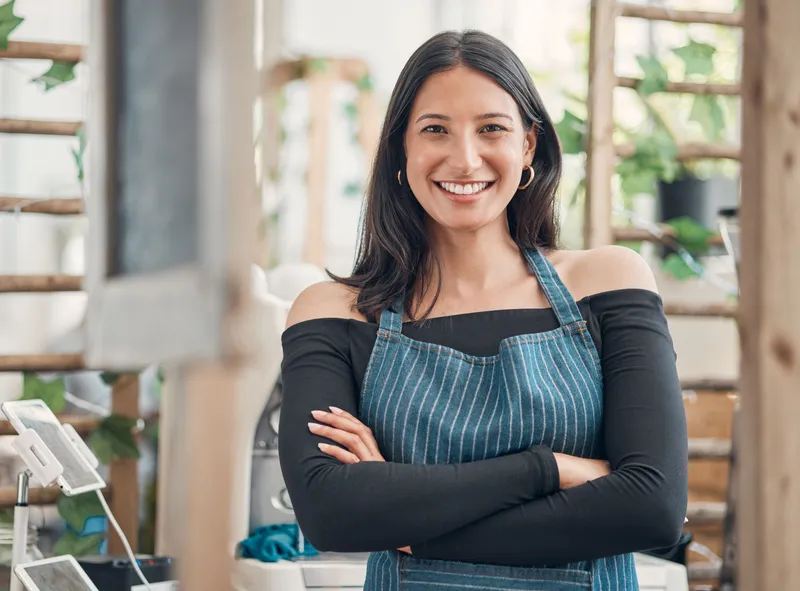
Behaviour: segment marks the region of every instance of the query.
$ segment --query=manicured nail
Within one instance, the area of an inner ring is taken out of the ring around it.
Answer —
[[[337,407],[333,406],[329,406],[329,409],[335,414],[343,414],[344,412],[343,410]]]
[[[318,446],[319,449],[324,451],[328,449],[329,445],[324,443],[319,443]]]
[[[325,417],[328,413],[324,411],[316,410],[315,410],[311,412],[312,416],[313,416],[318,419]]]
[[[315,431],[319,429],[321,426],[321,425],[314,423],[309,422],[308,425],[308,426],[311,431]]]

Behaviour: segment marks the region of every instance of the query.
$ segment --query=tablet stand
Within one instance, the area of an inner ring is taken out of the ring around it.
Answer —
[[[17,486],[17,498],[14,510],[14,520],[12,550],[12,559],[10,581],[10,591],[25,591],[21,582],[14,573],[14,567],[25,562],[26,554],[29,517],[29,507],[28,502],[30,477],[33,476],[45,486],[51,485],[63,471],[63,467],[55,457],[38,434],[32,430],[26,430],[14,439],[12,446],[28,467],[18,475]]]

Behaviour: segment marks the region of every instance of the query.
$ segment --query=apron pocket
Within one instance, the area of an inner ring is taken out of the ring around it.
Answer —
[[[561,568],[513,567],[421,559],[405,555],[400,558],[400,582],[399,591],[584,591],[591,591],[591,573],[583,570],[570,570]]]

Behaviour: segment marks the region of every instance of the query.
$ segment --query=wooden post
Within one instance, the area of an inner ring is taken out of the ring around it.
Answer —
[[[112,497],[111,505],[112,511],[134,552],[138,550],[139,524],[139,497],[138,460],[126,458],[113,461],[110,466],[110,481],[115,493]],[[138,375],[121,375],[112,386],[111,411],[115,414],[136,419],[139,419],[139,395],[140,381]],[[124,545],[112,527],[109,533],[109,553],[121,555],[125,553]]]
[[[613,90],[616,84],[614,62],[616,2],[612,0],[592,0],[591,7],[589,75],[588,98],[588,133],[584,230],[584,247],[591,248],[612,243],[612,200],[611,183],[615,166],[615,152],[613,142]]]
[[[185,416],[172,416],[169,424],[185,434],[186,467],[185,498],[187,522],[179,526],[184,528],[183,563],[179,563],[181,588],[204,590],[230,590],[233,566],[233,528],[232,519],[235,485],[233,481],[235,460],[236,404],[231,400],[236,386],[237,369],[228,365],[203,364],[186,369],[186,389],[191,396],[184,408]]]
[[[735,447],[739,461],[738,488],[738,591],[788,590],[797,588],[800,577],[800,476],[800,428],[800,317],[789,309],[800,291],[800,265],[796,257],[800,247],[800,127],[800,71],[796,65],[800,49],[800,4],[795,0],[746,0],[744,16],[742,205],[740,214],[742,233],[740,326],[742,343],[740,432]]]
[[[331,95],[333,80],[328,70],[312,74],[308,79],[310,99],[309,132],[309,153],[307,179],[306,241],[303,260],[321,267],[325,267],[325,246],[326,242],[325,229],[327,164],[331,102]]]

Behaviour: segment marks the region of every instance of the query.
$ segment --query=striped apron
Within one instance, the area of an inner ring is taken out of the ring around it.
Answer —
[[[417,341],[402,334],[402,299],[382,313],[376,342],[367,367],[360,397],[359,418],[371,428],[387,462],[426,464],[462,463],[505,455],[543,444],[555,451],[587,458],[602,457],[603,392],[599,356],[576,303],[546,257],[536,250],[523,252],[559,322],[559,328],[546,332],[520,335],[502,339],[498,354],[482,358],[439,345]],[[364,591],[473,591],[480,589],[531,591],[638,591],[633,554],[555,566],[515,567],[422,559],[394,550],[370,554]]]

